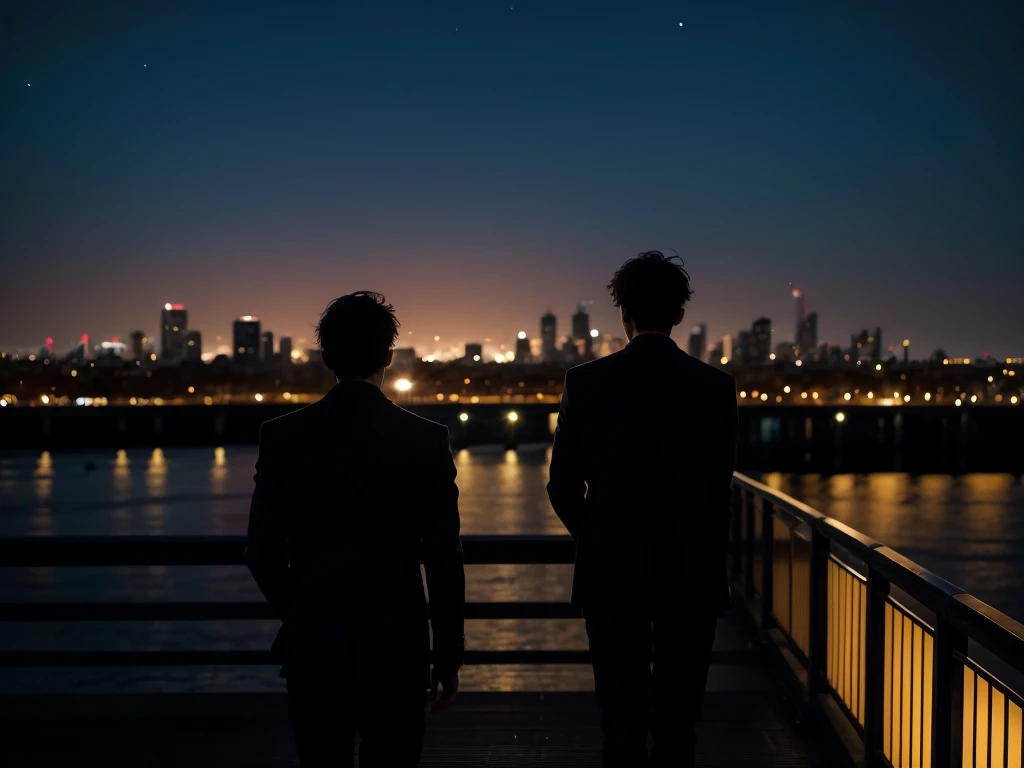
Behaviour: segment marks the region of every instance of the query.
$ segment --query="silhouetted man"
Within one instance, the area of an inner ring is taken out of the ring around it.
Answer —
[[[425,568],[433,633],[433,684],[435,708],[443,708],[455,698],[463,652],[464,577],[455,469],[444,426],[422,419],[392,404],[380,390],[399,326],[392,309],[379,294],[359,292],[333,300],[321,317],[316,333],[324,361],[339,382],[321,401],[262,425],[248,535],[247,561],[258,585],[284,623],[274,645],[290,695],[290,715],[301,766],[353,765],[355,733],[361,735],[360,766],[416,766],[421,749],[430,659],[428,615],[420,569],[421,557]]]
[[[577,543],[572,601],[583,609],[590,646],[604,742],[602,755],[605,766],[646,766],[649,722],[654,741],[651,765],[693,766],[696,722],[699,718],[717,619],[727,606],[726,553],[737,419],[734,378],[682,352],[670,337],[671,329],[682,321],[690,291],[689,278],[678,258],[647,251],[624,264],[608,286],[630,343],[622,351],[567,371],[550,467],[549,496],[554,509]]]

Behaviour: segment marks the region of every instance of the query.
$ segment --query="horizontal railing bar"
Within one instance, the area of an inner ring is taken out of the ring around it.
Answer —
[[[956,628],[1015,668],[1019,672],[1024,674],[1024,625],[969,594],[956,594],[947,601],[944,612],[944,618]]]
[[[813,526],[819,520],[826,519],[825,515],[809,506],[785,494],[775,490],[766,485],[738,472],[734,472],[734,482],[741,486],[752,491],[756,494],[770,500],[776,508],[782,509],[806,523]]]
[[[816,527],[819,533],[829,540],[838,544],[861,560],[866,561],[872,551],[882,546],[882,544],[839,521],[825,517],[817,522]]]
[[[861,582],[866,583],[867,579],[848,564],[844,562],[834,553],[830,552],[829,557],[830,561],[854,578]]]
[[[872,551],[868,564],[892,584],[908,594],[934,613],[941,615],[947,600],[952,596],[963,593],[962,589],[942,579],[918,564],[901,555],[888,547],[882,546]]]
[[[907,606],[889,594],[885,599],[889,604],[901,614],[923,629],[934,634],[935,628]]]
[[[85,566],[218,565],[244,565],[245,536],[127,536],[91,537],[59,537],[31,536],[27,537],[5,537],[0,540],[0,562],[5,566],[36,567]],[[462,538],[465,562],[469,564],[572,564],[575,557],[575,543],[570,536],[540,535],[519,536],[466,536]]]
[[[203,602],[106,602],[102,603],[74,602],[0,603],[0,621],[23,621],[27,622],[50,621],[141,621],[272,620],[278,617],[269,604],[256,602]],[[465,618],[470,619],[568,619],[581,618],[579,609],[567,602],[546,602],[505,601],[501,602],[470,602],[465,605]]]
[[[247,666],[258,665],[275,666],[281,662],[272,660],[269,650],[195,650],[177,651],[155,650],[148,651],[0,651],[0,667],[129,667],[152,666]],[[585,650],[469,650],[465,652],[464,663],[468,665],[505,665],[590,664],[590,653]]]
[[[1024,697],[1017,693],[1013,688],[980,664],[975,660],[958,652],[954,652],[952,655],[955,660],[963,664],[989,683],[994,689],[999,691],[1014,703],[1024,708]]]

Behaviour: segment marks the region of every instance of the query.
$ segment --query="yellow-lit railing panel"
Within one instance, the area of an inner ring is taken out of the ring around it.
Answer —
[[[962,758],[964,768],[1021,768],[1024,761],[1022,719],[1022,708],[1001,684],[979,668],[975,669],[965,664],[963,669],[964,681],[963,731],[962,736],[963,749]]]
[[[833,690],[860,724],[864,725],[866,586],[862,580],[832,559],[828,567],[828,616],[826,674]]]
[[[885,608],[885,658],[883,668],[883,754],[895,768],[932,768],[932,704],[934,653],[934,637],[927,627],[891,602],[887,602]]]

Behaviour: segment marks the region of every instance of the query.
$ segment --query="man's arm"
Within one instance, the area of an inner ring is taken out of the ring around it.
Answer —
[[[429,508],[422,536],[424,566],[430,603],[430,611],[433,634],[433,658],[435,677],[447,678],[456,674],[463,663],[465,584],[463,551],[460,536],[460,524],[456,470],[445,432],[435,449],[435,463],[430,480]]]
[[[255,484],[250,510],[247,547],[245,553],[246,562],[260,590],[282,619],[286,616],[293,596],[292,578],[287,559],[287,530],[275,487],[275,480],[278,469],[272,444],[265,424],[261,427],[259,455],[256,465]]]
[[[737,398],[735,380],[730,376],[728,382],[720,388],[716,399],[720,404],[715,416],[721,420],[720,429],[715,430],[709,449],[708,493],[706,497],[710,503],[710,511],[714,518],[715,543],[721,550],[723,562],[727,554],[732,500],[732,484],[735,465],[738,424]]]
[[[584,505],[586,486],[583,464],[582,447],[579,442],[578,428],[573,421],[576,412],[570,410],[570,375],[567,371],[554,438],[547,490],[552,507],[573,538],[578,538],[584,517]]]

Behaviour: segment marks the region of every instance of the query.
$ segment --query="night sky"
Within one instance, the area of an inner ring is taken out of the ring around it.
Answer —
[[[696,291],[685,326],[704,320],[714,340],[765,314],[774,319],[776,341],[794,338],[790,282],[804,289],[822,339],[847,346],[851,332],[880,323],[887,346],[909,336],[915,357],[942,347],[952,355],[1024,355],[1024,13],[1020,2],[535,2],[357,2],[308,7],[303,3],[6,3],[0,14],[0,348],[38,348],[49,334],[60,351],[83,332],[98,340],[140,329],[155,334],[163,302],[184,302],[211,352],[239,314],[256,314],[276,334],[306,339],[327,300],[359,288],[382,291],[397,307],[404,340],[424,354],[486,337],[512,345],[518,329],[538,336],[538,317],[552,307],[564,334],[576,302],[593,301],[592,326],[622,335],[604,286],[619,263],[643,249],[676,249],[686,261]]]

